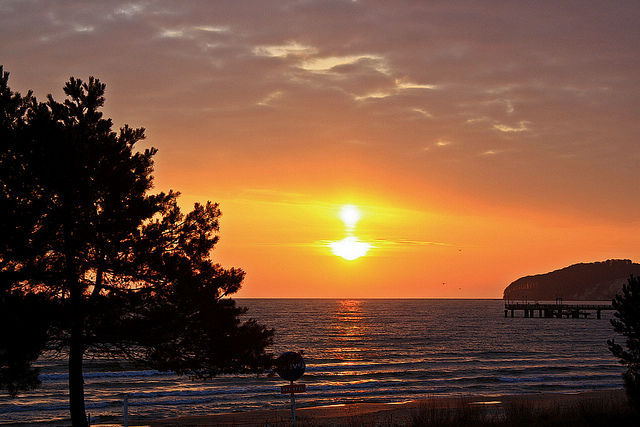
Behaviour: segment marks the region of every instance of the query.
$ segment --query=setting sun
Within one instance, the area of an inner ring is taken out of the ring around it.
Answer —
[[[359,221],[361,215],[359,211],[355,206],[351,205],[346,205],[341,208],[340,216],[343,221],[348,228],[354,228],[356,223]]]
[[[350,261],[365,256],[371,247],[371,245],[365,242],[360,241],[354,234],[356,223],[360,220],[361,214],[357,207],[353,205],[343,205],[340,211],[340,217],[345,224],[347,235],[343,240],[331,242],[329,245],[334,255],[338,256]]]
[[[354,260],[365,255],[371,247],[371,245],[367,243],[359,241],[355,236],[349,236],[340,241],[331,242],[330,246],[334,254],[343,258],[346,260]]]

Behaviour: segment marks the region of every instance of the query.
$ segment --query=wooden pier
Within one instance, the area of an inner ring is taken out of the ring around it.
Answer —
[[[538,318],[579,318],[581,317],[586,318],[594,312],[596,313],[596,318],[601,320],[601,312],[607,310],[615,310],[611,304],[576,304],[552,303],[537,303],[522,302],[518,303],[510,302],[505,302],[505,318],[510,316],[513,319],[515,311],[522,310],[525,318],[534,318],[536,313]]]

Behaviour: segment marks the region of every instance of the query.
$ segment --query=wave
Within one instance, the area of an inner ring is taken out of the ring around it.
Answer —
[[[89,372],[82,373],[85,380],[89,379],[110,378],[114,379],[117,378],[145,378],[157,376],[175,376],[176,374],[169,372],[163,372],[152,370],[142,370],[138,371],[111,371]],[[68,373],[45,373],[38,376],[41,381],[51,381],[68,380]]]

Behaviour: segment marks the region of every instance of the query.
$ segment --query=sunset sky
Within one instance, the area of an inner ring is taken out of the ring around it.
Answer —
[[[104,113],[119,128],[125,124],[148,129],[144,146],[156,146],[155,191],[180,190],[182,207],[189,210],[195,202],[217,201],[222,209],[220,241],[212,256],[225,267],[242,267],[248,274],[238,297],[342,297],[501,298],[504,287],[521,276],[543,273],[576,263],[620,259],[640,260],[640,1],[598,1],[313,1],[260,0],[206,1],[92,1],[0,0],[0,62],[10,74],[9,87],[24,94],[30,88],[42,102],[48,93],[63,100],[62,87],[71,75],[84,80],[93,75],[108,85]],[[369,247],[365,255],[349,261],[332,253],[332,244],[346,238]],[[360,219],[346,222],[340,216],[345,205],[353,206]]]

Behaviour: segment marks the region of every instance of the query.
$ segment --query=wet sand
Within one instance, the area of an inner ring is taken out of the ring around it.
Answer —
[[[606,390],[608,391],[588,392],[571,394],[545,393],[522,395],[493,396],[439,397],[428,399],[391,403],[357,403],[351,404],[296,408],[297,426],[343,426],[354,425],[403,424],[423,406],[438,407],[462,408],[468,405],[484,405],[499,410],[506,405],[524,402],[540,408],[587,404],[594,402],[600,403],[609,401],[620,402],[626,398],[623,390]],[[164,427],[168,426],[193,427],[213,426],[218,427],[239,426],[291,426],[291,410],[285,407],[278,409],[226,413],[203,416],[185,417],[157,420],[147,424],[153,427]]]

